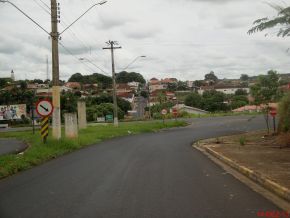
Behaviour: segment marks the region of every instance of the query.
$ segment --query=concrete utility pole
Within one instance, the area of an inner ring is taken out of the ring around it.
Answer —
[[[54,109],[52,117],[52,134],[53,138],[59,140],[61,137],[61,124],[60,103],[60,96],[59,75],[59,63],[58,42],[59,38],[58,27],[58,6],[56,0],[51,0],[51,25],[52,31],[50,35],[51,36],[52,44],[52,85],[53,83],[52,90],[52,97]]]
[[[111,50],[112,68],[112,72],[113,90],[113,96],[114,114],[114,125],[117,126],[118,126],[118,111],[116,91],[116,82],[115,78],[116,76],[115,71],[114,54],[114,49],[120,49],[123,47],[114,47],[114,45],[118,45],[119,44],[115,41],[108,41],[107,44],[111,47],[102,48],[105,49],[109,49]]]

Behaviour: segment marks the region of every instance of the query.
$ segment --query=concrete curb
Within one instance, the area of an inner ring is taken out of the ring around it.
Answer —
[[[234,169],[238,171],[249,178],[253,181],[261,185],[265,188],[282,198],[289,202],[290,202],[290,190],[269,179],[265,176],[259,173],[240,165],[234,161],[224,156],[210,148],[206,146],[203,146],[206,152],[212,155],[216,158],[222,161]]]

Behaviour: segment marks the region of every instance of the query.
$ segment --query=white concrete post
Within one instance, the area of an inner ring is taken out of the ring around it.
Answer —
[[[87,127],[86,111],[86,102],[84,101],[78,101],[77,105],[78,107],[78,121],[79,129],[86,129]]]
[[[71,138],[69,139],[77,138],[78,136],[78,130],[77,117],[76,113],[66,113],[64,114],[65,120],[65,134],[66,138]]]

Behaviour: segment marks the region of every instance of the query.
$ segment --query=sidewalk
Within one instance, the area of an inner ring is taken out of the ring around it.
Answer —
[[[267,133],[264,131],[260,131],[258,132],[248,133],[240,135],[230,136],[211,139],[203,140],[198,143],[198,146],[204,148],[206,152],[217,158],[246,176],[260,185],[286,200],[290,203],[290,147],[280,148],[275,137],[262,137]]]

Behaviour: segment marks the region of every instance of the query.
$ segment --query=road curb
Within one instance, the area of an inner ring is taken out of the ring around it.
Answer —
[[[227,157],[226,157],[210,148],[207,146],[203,146],[206,152],[212,155],[216,158],[222,161],[234,169],[238,171],[255,182],[261,185],[265,188],[282,198],[289,202],[290,202],[290,190],[286,188],[271,180],[265,176],[244,166],[239,165],[239,164]]]

